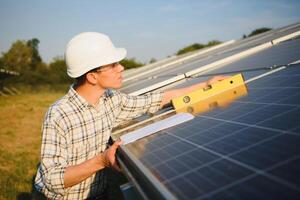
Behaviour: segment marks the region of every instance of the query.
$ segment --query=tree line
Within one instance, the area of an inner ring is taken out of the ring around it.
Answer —
[[[191,45],[185,47],[177,51],[176,55],[179,55],[194,51],[204,48],[209,47],[216,45],[223,43],[222,42],[218,40],[211,40],[213,41],[209,41],[207,44],[195,43]],[[258,34],[272,30],[271,28],[264,27],[262,28],[257,29],[253,30],[250,34],[246,35],[245,33],[242,37],[243,39],[246,38],[251,37]]]
[[[0,80],[6,84],[13,84],[20,85],[25,84],[34,86],[37,85],[46,84],[50,85],[57,84],[68,84],[72,82],[72,79],[67,76],[66,71],[67,69],[65,61],[63,57],[56,57],[48,64],[43,61],[39,53],[38,46],[40,42],[36,37],[27,41],[23,40],[18,40],[11,45],[10,49],[6,52],[4,52],[0,58],[0,68],[3,69],[18,72],[20,76],[16,76],[8,79]],[[206,44],[196,43],[185,47],[177,51],[176,55],[184,54],[189,52],[216,45],[222,42],[217,40],[212,40]],[[135,58],[121,60],[121,64],[127,69],[136,68],[146,64],[135,60]],[[270,28],[261,28],[255,30],[251,32],[248,36],[244,35],[243,38],[250,37],[266,31],[271,30]],[[150,63],[156,62],[156,58],[152,58],[149,62]]]
[[[52,85],[55,84],[65,84],[72,83],[72,79],[68,77],[66,73],[67,69],[66,63],[63,57],[56,57],[48,64],[43,61],[39,53],[38,46],[40,42],[36,37],[32,39],[27,41],[23,40],[18,40],[11,45],[10,49],[6,52],[4,52],[0,58],[0,68],[5,70],[17,72],[19,75],[0,81],[7,85],[12,85],[10,84],[18,85],[25,84],[35,86],[33,85],[42,84]],[[135,58],[121,60],[121,64],[127,69],[139,67],[145,64],[135,60]]]

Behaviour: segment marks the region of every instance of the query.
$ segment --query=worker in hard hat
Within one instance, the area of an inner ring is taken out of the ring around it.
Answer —
[[[172,98],[202,87],[207,87],[207,82],[201,83],[185,88],[162,92],[163,91],[149,93],[141,96],[131,96],[117,91],[122,85],[122,72],[125,68],[118,62],[126,57],[126,50],[123,48],[116,48],[111,41],[109,37],[103,34],[94,32],[86,32],[78,35],[71,39],[66,48],[65,57],[67,65],[67,74],[76,80],[70,88],[66,95],[54,103],[48,110],[44,119],[42,131],[41,160],[35,181],[35,186],[37,190],[41,192],[49,199],[107,199],[107,176],[105,168],[110,167],[120,170],[115,157],[115,152],[122,141],[117,141],[108,148],[108,141],[111,135],[112,128],[124,122],[148,112],[153,113],[167,103],[169,103]],[[210,80],[209,84],[224,78],[225,77],[216,77]]]

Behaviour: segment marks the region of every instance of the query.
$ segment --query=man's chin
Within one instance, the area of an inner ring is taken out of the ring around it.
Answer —
[[[117,85],[110,88],[112,89],[119,89],[123,86],[122,85],[121,83],[120,85]]]

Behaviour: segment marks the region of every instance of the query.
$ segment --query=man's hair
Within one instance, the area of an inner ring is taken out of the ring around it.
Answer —
[[[82,85],[86,82],[86,77],[87,73],[84,74],[79,77],[75,78],[75,85],[74,83],[75,87],[78,87]]]
[[[97,72],[97,70],[101,67],[96,67],[98,68],[95,68],[87,72],[79,77],[75,78],[75,85],[74,83],[75,87],[78,87],[82,85],[86,82],[87,78],[86,77],[87,74],[93,72]]]

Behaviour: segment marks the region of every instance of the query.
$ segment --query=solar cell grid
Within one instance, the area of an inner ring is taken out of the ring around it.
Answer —
[[[256,175],[254,176],[250,176],[246,178],[241,180],[241,185],[239,181],[233,184],[228,187],[222,188],[211,193],[196,199],[210,199],[214,200],[216,199],[229,200],[246,199],[244,200],[263,199],[296,199],[297,195],[298,195],[298,191],[286,186],[272,180],[263,176]],[[260,190],[258,190],[253,187],[255,185]]]
[[[300,137],[296,135],[286,134],[280,134],[276,137],[272,137],[265,140],[265,142],[257,144],[255,146],[246,149],[237,153],[234,153],[231,157],[237,160],[250,165],[258,169],[265,170],[269,168],[273,168],[273,166],[277,164],[277,165],[286,160],[294,157],[299,156],[300,152],[299,143],[300,145]]]
[[[249,95],[238,100],[226,108],[216,109],[211,112],[196,116],[193,120],[178,126],[164,130],[153,136],[142,139],[126,146],[147,168],[155,177],[180,199],[246,199],[295,198],[300,195],[300,131],[300,103],[299,99],[300,93],[300,67],[294,67],[285,69],[252,82],[248,84]]]

